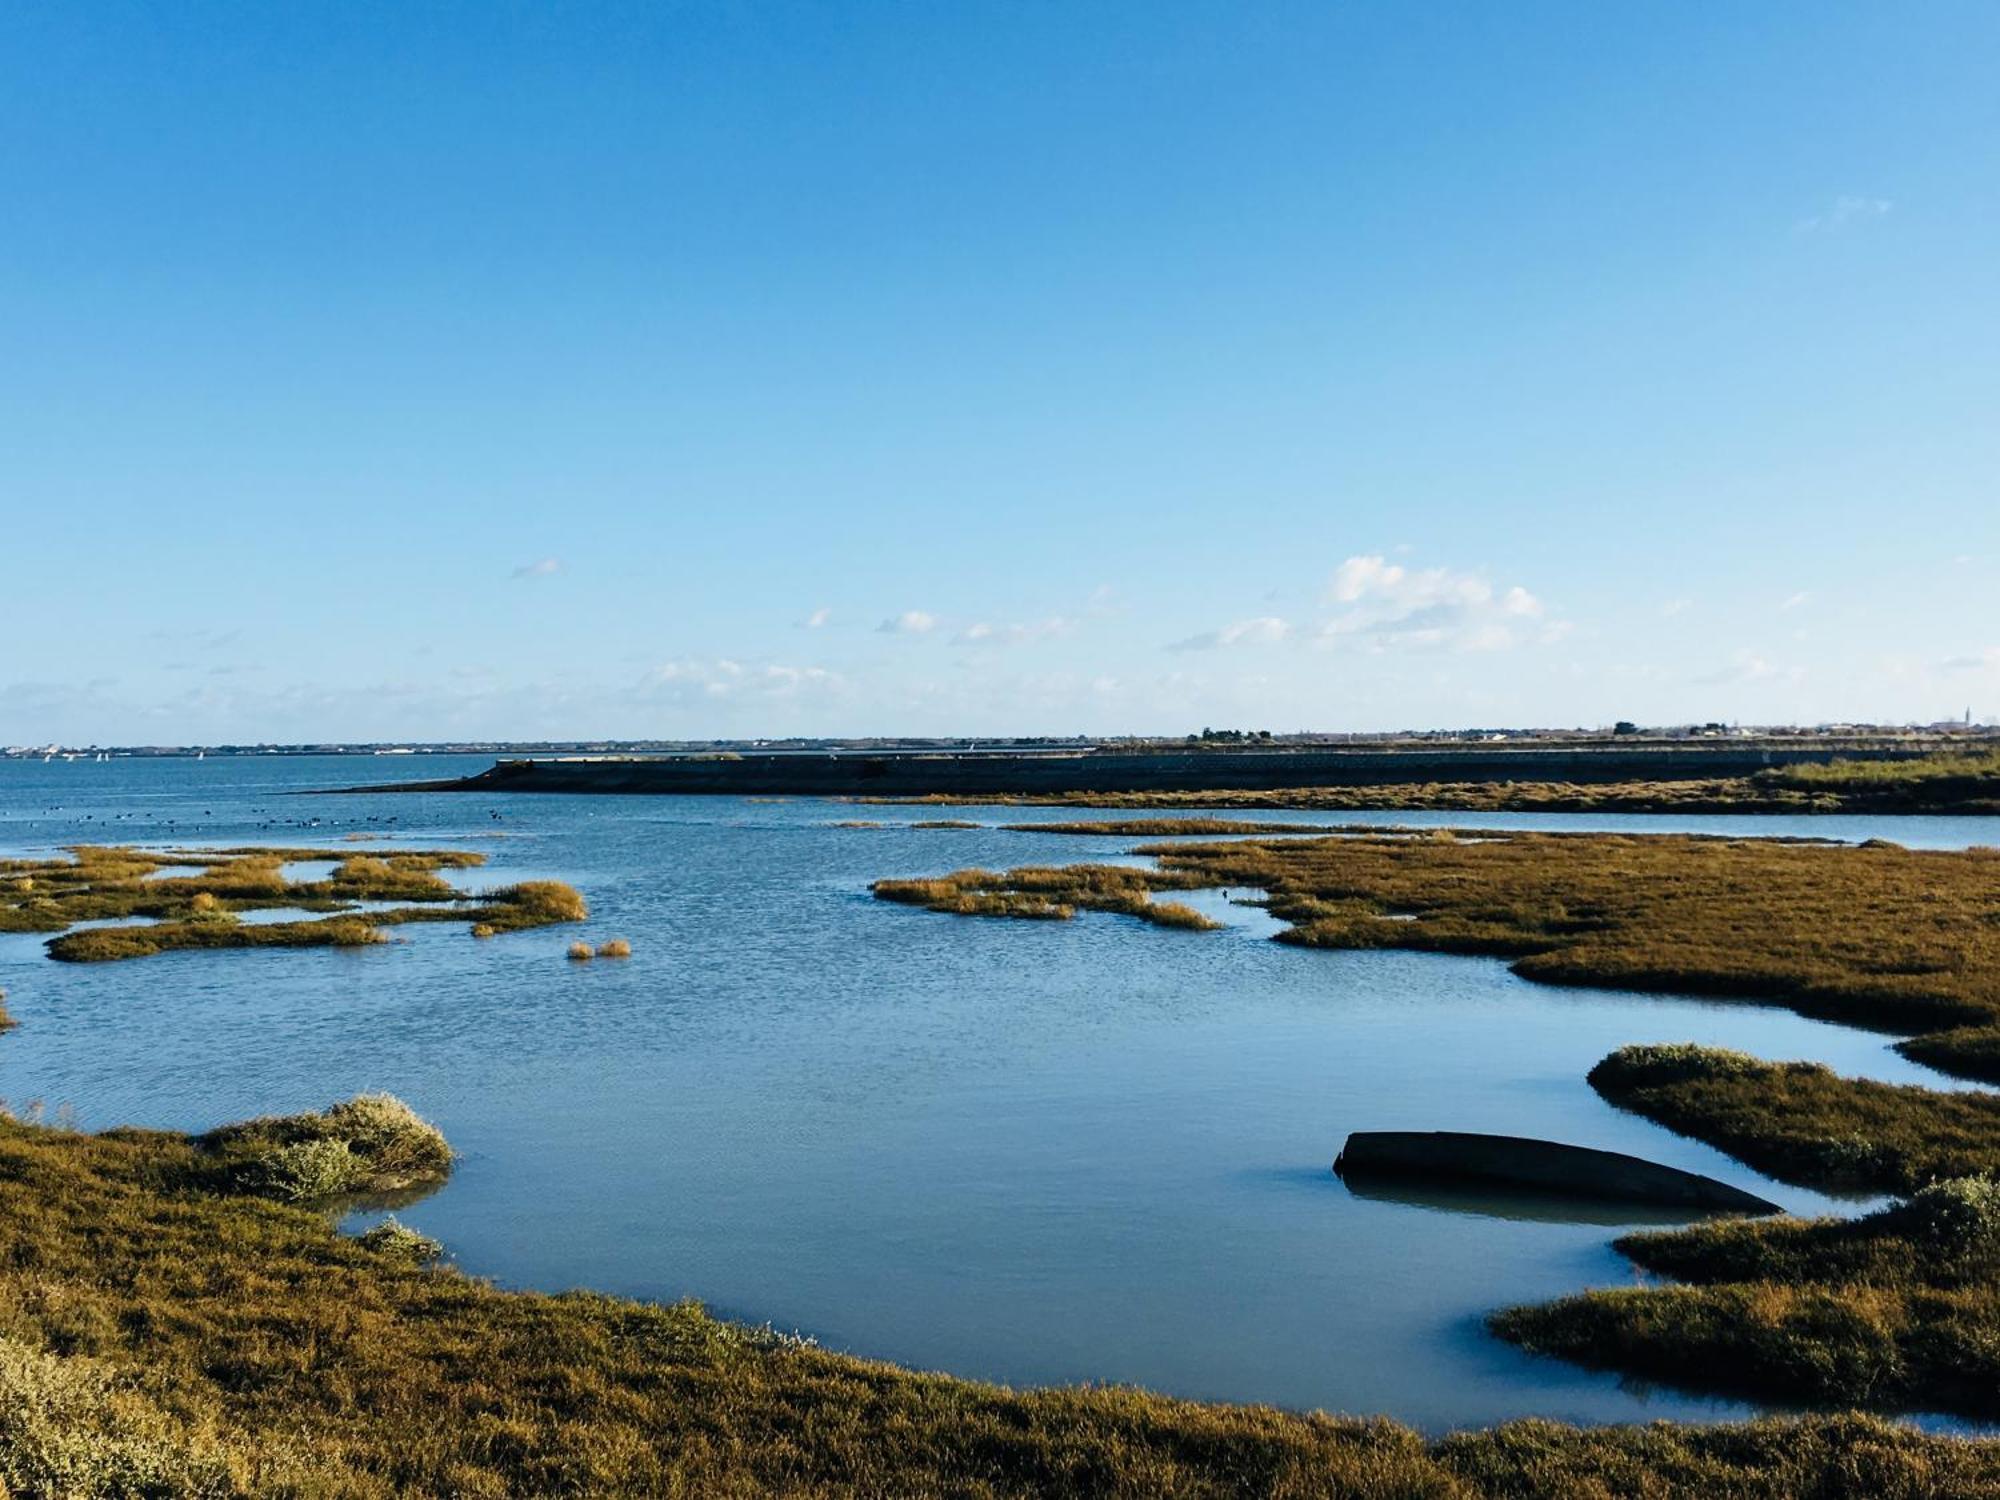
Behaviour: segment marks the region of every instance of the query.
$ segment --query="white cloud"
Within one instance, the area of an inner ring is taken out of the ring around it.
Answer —
[[[1970,654],[1951,657],[1939,663],[1944,671],[1958,672],[2000,671],[2000,646],[1993,646]]]
[[[1172,643],[1167,649],[1180,652],[1244,646],[1273,645],[1285,641],[1292,633],[1292,625],[1280,618],[1267,616],[1243,620],[1214,631],[1206,632]]]
[[[1796,227],[1801,232],[1807,233],[1838,230],[1857,223],[1878,219],[1888,214],[1893,206],[1892,200],[1856,195],[1844,195],[1837,198],[1828,210],[1800,221]]]
[[[832,617],[832,610],[828,607],[823,606],[813,610],[801,623],[802,628],[813,630],[821,629],[829,623]]]
[[[1686,598],[1678,598],[1666,602],[1661,606],[1660,613],[1664,618],[1672,618],[1687,612],[1693,605],[1693,601]]]
[[[642,696],[680,701],[709,699],[789,697],[810,689],[836,689],[844,684],[839,674],[820,667],[779,664],[747,665],[728,658],[682,658],[659,665],[646,673],[641,683]]]
[[[924,611],[912,609],[885,620],[877,628],[879,633],[909,635],[923,635],[932,632],[938,625],[936,617]]]
[[[1718,685],[1781,681],[1795,684],[1802,682],[1806,674],[1801,667],[1781,667],[1756,651],[1744,647],[1733,654],[1730,664],[1716,671],[1693,678],[1694,682],[1704,685]]]
[[[552,576],[563,571],[563,564],[556,557],[546,557],[537,561],[520,565],[513,569],[511,577],[516,580],[539,578]]]
[[[1545,603],[1518,584],[1499,591],[1481,574],[1444,567],[1412,569],[1377,555],[1357,555],[1342,561],[1328,584],[1326,599],[1341,609],[1319,629],[1322,642],[1356,637],[1375,650],[1403,648],[1481,651],[1505,649],[1527,640],[1554,641],[1566,633],[1567,625],[1553,621],[1539,630],[1525,630],[1525,623],[1547,615]]]
[[[1000,625],[982,621],[968,625],[955,636],[954,643],[962,645],[1015,645],[1067,634],[1074,629],[1074,622],[1062,616],[1052,616],[1040,621]]]
[[[1808,603],[1811,597],[1810,592],[1800,591],[1789,595],[1778,607],[1781,612],[1796,610]]]

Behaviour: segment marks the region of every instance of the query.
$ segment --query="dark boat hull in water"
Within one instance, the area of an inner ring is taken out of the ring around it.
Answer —
[[[1782,1213],[1780,1206],[1713,1178],[1618,1153],[1530,1138],[1459,1132],[1357,1132],[1350,1135],[1332,1170],[1344,1178],[1428,1178],[1503,1184],[1545,1193],[1676,1206],[1707,1211],[1761,1214]]]

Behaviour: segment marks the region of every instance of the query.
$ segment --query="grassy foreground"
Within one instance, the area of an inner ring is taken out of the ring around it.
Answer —
[[[1535,1421],[1430,1442],[1396,1424],[1187,1403],[1125,1390],[1010,1391],[837,1356],[785,1337],[715,1321],[693,1305],[652,1306],[585,1294],[506,1294],[448,1269],[424,1269],[395,1234],[342,1239],[322,1213],[242,1194],[211,1170],[214,1142],[129,1129],[88,1137],[0,1119],[0,1473],[10,1494],[46,1496],[391,1496],[627,1495],[1472,1497],[1545,1495],[2000,1496],[2000,1446],[1924,1435],[1856,1416],[1701,1429],[1667,1426],[1581,1430]]]
[[[479,937],[586,918],[582,895],[558,881],[524,882],[469,897],[440,875],[441,869],[478,867],[483,854],[442,850],[335,856],[325,849],[252,848],[150,851],[124,847],[83,845],[70,849],[71,859],[0,860],[0,932],[50,932],[49,956],[71,962],[111,961],[175,950],[265,947],[355,947],[384,941],[383,927],[418,921],[467,921]],[[331,860],[336,866],[323,880],[288,880],[283,867],[290,862]],[[276,922],[243,922],[241,914],[283,908],[328,913],[322,917]],[[136,920],[137,925],[73,928],[84,922]],[[387,909],[358,907],[362,903],[401,903]]]

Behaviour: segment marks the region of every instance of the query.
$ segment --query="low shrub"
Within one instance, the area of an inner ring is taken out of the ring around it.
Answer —
[[[442,1133],[391,1094],[365,1094],[332,1106],[324,1112],[258,1119],[224,1127],[195,1139],[201,1155],[197,1172],[205,1181],[228,1190],[290,1202],[304,1202],[367,1192],[384,1192],[445,1179],[454,1156]]]
[[[429,1264],[443,1257],[443,1247],[440,1241],[407,1227],[391,1216],[357,1236],[357,1242],[370,1250],[394,1260],[413,1265]]]

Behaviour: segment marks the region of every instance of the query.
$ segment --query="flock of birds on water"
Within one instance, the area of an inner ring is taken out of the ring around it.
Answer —
[[[261,816],[263,820],[255,825],[259,831],[286,828],[310,829],[345,826],[344,820],[317,817],[301,818],[272,817],[266,809],[250,809],[251,816]],[[160,821],[159,815],[149,812],[130,811],[105,816],[107,824],[131,820],[150,822]],[[371,815],[358,820],[356,824],[396,825],[400,820],[394,815]],[[62,816],[67,810],[62,804],[46,805],[41,811],[44,816]],[[489,809],[489,819],[494,822],[504,821],[504,815],[498,809]],[[164,820],[164,827],[175,828],[181,819],[168,815]],[[93,822],[98,820],[95,813],[82,813],[80,821]],[[201,816],[206,819],[215,817],[214,811],[205,809]]]

